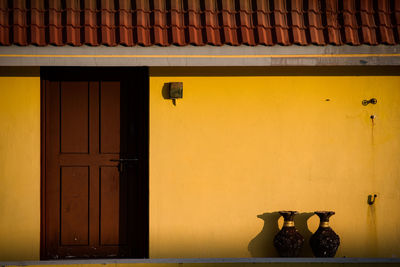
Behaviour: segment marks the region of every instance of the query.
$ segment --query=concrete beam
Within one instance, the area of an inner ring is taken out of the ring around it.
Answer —
[[[91,47],[87,46],[75,47],[66,46],[62,47],[56,47],[52,46],[44,47],[29,46],[23,47],[16,46],[0,47],[0,66],[159,66],[282,66],[400,66],[400,45],[392,46],[364,46],[274,46],[270,47],[260,46],[253,47],[245,46],[223,46],[219,47],[211,46],[204,46],[200,47],[192,46],[179,47],[175,46],[165,47],[154,46],[150,47],[125,47],[121,46],[115,47]]]

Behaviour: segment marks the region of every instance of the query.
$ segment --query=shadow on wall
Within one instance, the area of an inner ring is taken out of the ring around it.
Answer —
[[[315,215],[313,212],[303,212],[305,213],[300,213],[294,217],[294,219],[295,225],[300,234],[304,237],[305,240],[303,248],[299,256],[302,257],[314,257],[311,248],[309,244],[309,240],[311,236],[313,233],[309,230],[307,222],[308,222],[309,218]]]
[[[279,230],[278,224],[278,220],[281,215],[277,212],[270,213],[266,213],[256,216],[264,221],[264,225],[262,230],[255,238],[251,240],[248,246],[248,249],[252,257],[277,257],[279,256],[276,250],[273,245],[273,239],[276,234]]]
[[[248,246],[248,250],[252,257],[279,257],[278,253],[273,245],[273,240],[275,236],[279,231],[278,221],[281,215],[277,212],[273,212],[269,213],[266,213],[256,216],[264,221],[264,226],[260,233],[254,238],[250,242]],[[295,216],[295,224],[296,228],[299,232],[305,239],[304,246],[300,255],[300,257],[313,257],[311,249],[309,245],[309,240],[312,234],[312,232],[308,229],[307,222],[310,217],[314,215],[314,213],[300,213]]]

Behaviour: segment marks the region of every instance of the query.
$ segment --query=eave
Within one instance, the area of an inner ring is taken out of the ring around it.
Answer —
[[[274,46],[270,47],[260,46],[253,47],[249,46],[191,46],[179,47],[175,46],[165,47],[154,46],[150,47],[135,46],[131,47],[118,46],[114,47],[101,46],[97,47],[85,46],[76,47],[66,46],[61,47],[49,46],[44,47],[30,46],[6,46],[0,47],[0,66],[7,66],[363,66],[367,65],[376,66],[393,66],[400,65],[400,45],[388,46],[384,45],[372,46],[367,45],[357,46],[329,46]]]

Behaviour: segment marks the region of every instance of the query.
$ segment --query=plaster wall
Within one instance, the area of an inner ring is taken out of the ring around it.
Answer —
[[[0,76],[0,260],[38,260],[40,244],[40,79],[39,74],[25,76],[24,71],[19,71],[18,75],[7,76],[7,74]]]
[[[331,73],[325,76],[317,69],[301,77],[302,69],[297,69],[295,75],[287,76],[283,68],[281,73],[270,74],[264,69],[264,75],[250,75],[258,71],[250,68],[243,72],[220,68],[196,69],[192,72],[184,70],[185,74],[166,68],[152,68],[150,80],[150,254],[151,258],[188,257],[270,257],[277,256],[271,240],[283,223],[276,211],[283,210],[298,210],[300,214],[294,222],[307,241],[302,256],[312,256],[307,240],[318,227],[319,219],[311,212],[319,210],[332,210],[337,213],[331,219],[331,227],[342,237],[337,257],[400,257],[400,210],[396,208],[400,200],[400,108],[400,76],[367,76],[342,70],[339,74]],[[184,82],[183,99],[176,101],[176,105],[162,96],[163,83],[176,81]],[[375,205],[367,205],[367,197],[371,194],[378,194]],[[376,98],[379,103],[362,106],[362,100]]]
[[[269,73],[267,67],[262,71],[250,68],[243,72],[225,68],[187,69],[151,68],[150,87],[150,258],[220,257],[271,257],[276,256],[271,240],[283,223],[276,212],[285,209],[299,210],[295,225],[307,239],[318,227],[318,219],[310,213],[316,210],[335,210],[330,224],[342,239],[337,257],[400,257],[400,230],[397,223],[400,218],[400,211],[396,207],[400,200],[400,112],[398,105],[400,98],[400,77],[354,73],[346,73],[321,75],[322,71],[317,69],[304,75]],[[25,260],[38,260],[40,247],[40,80],[38,72],[27,74],[0,75],[0,261]],[[162,96],[163,83],[181,80],[184,84],[184,97],[174,104]],[[376,105],[361,106],[361,101],[374,97],[379,101]],[[373,207],[367,204],[367,195],[377,193],[378,197]],[[306,243],[302,256],[311,256]],[[377,116],[372,122],[370,115]]]

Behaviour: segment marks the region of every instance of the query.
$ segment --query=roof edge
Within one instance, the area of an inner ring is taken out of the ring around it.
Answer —
[[[159,66],[282,66],[391,66],[400,65],[400,45],[390,46],[383,45],[373,46],[364,45],[360,46],[333,46],[275,46],[271,47],[229,46],[204,46],[198,47],[194,46],[182,47],[143,47],[139,46],[133,47],[118,46],[114,47],[101,46],[97,47],[86,46],[76,47],[58,47],[16,46],[0,47],[0,66]]]

